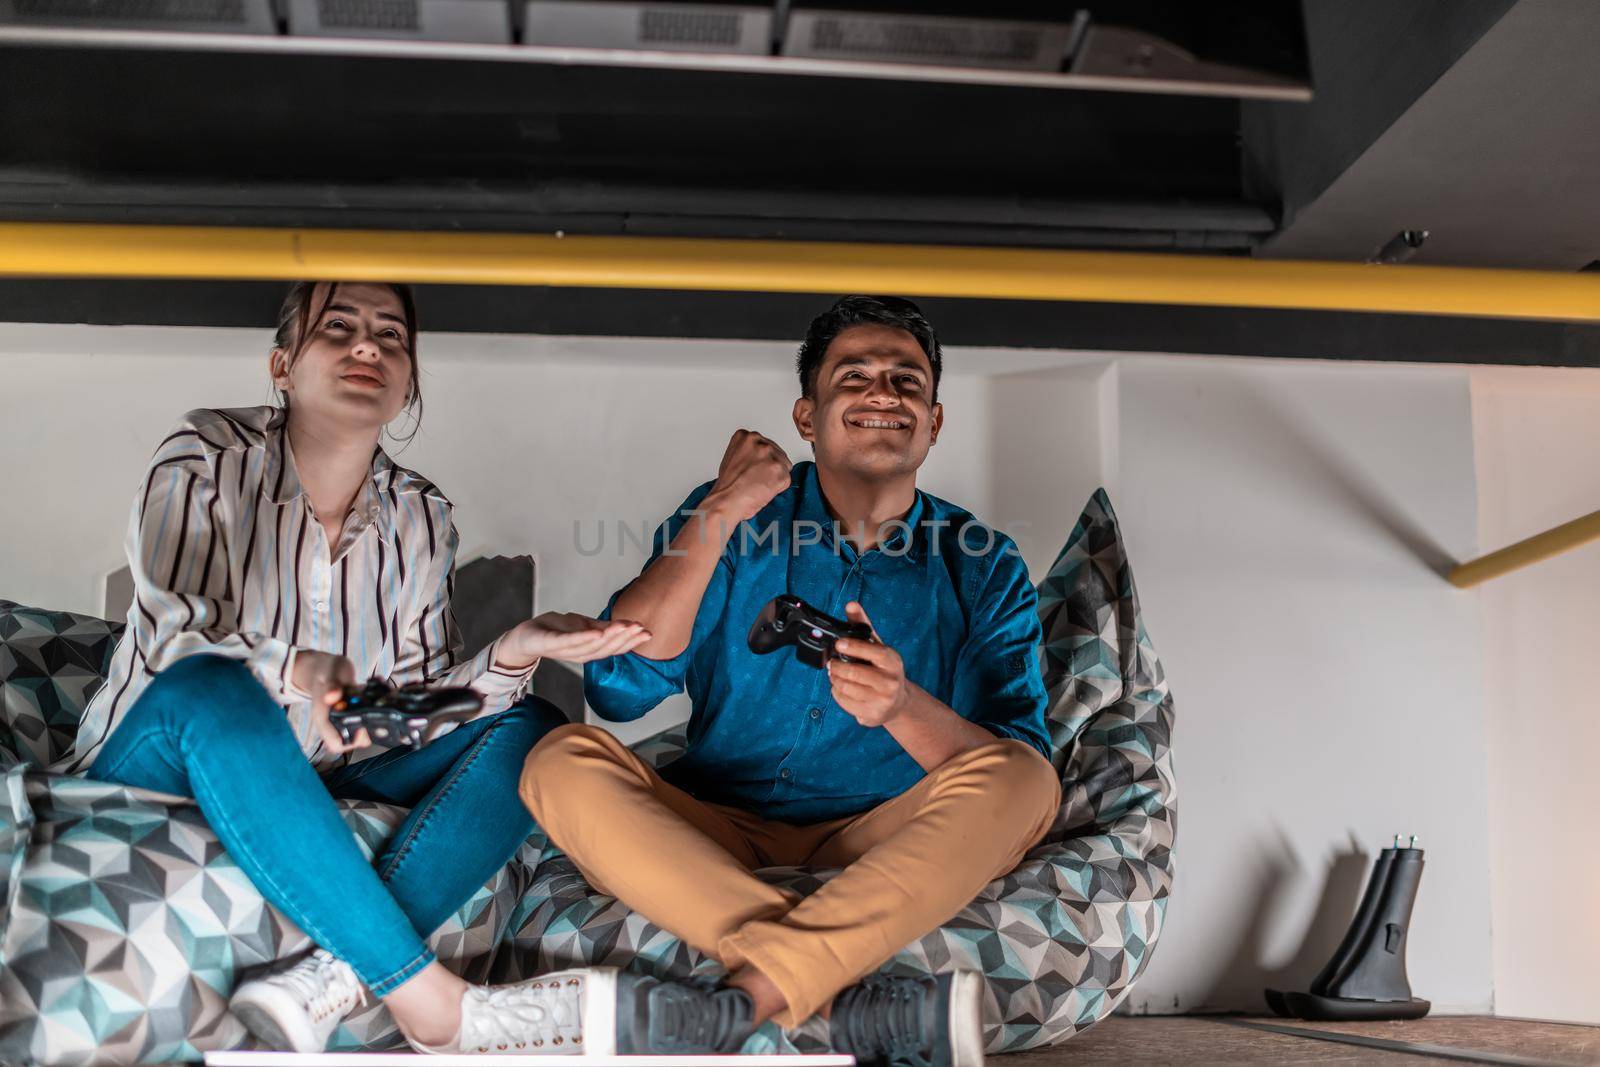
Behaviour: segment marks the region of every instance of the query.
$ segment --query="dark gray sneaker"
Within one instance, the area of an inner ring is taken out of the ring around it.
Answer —
[[[697,979],[663,981],[645,976],[618,974],[616,996],[616,1053],[625,1054],[682,1055],[736,1053],[753,1031],[753,1001],[744,991]]]
[[[835,996],[830,1019],[830,1039],[833,1051],[854,1055],[860,1064],[886,1064],[892,1067],[981,1067],[984,1061],[981,1016],[984,977],[976,971],[959,971],[931,977],[894,977],[875,974]]]

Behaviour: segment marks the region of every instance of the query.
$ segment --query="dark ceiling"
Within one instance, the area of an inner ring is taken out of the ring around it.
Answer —
[[[1200,96],[559,63],[26,44],[0,36],[0,219],[633,234],[1122,249],[1365,260],[1401,228],[1433,229],[1415,261],[1572,269],[1600,256],[1579,247],[1600,236],[1596,111],[1600,80],[1582,42],[1600,39],[1600,5],[1588,0],[1304,0],[1314,99],[1307,104]],[[947,301],[964,342],[1381,358],[1600,364],[1595,327],[1535,323],[1484,332],[1476,320],[1177,309],[1050,307]],[[457,329],[791,337],[802,297],[441,289],[428,294],[435,324]],[[0,280],[0,321],[255,323],[272,287],[210,283],[48,281]],[[1215,25],[1226,26],[1227,3],[1215,3]]]
[[[1027,243],[1122,245],[1124,234],[1155,233],[1138,244],[1191,242],[1245,249],[1272,225],[1267,209],[1242,194],[1238,103],[1231,99],[670,70],[325,56],[10,47],[0,50],[0,209],[11,218],[101,219],[120,207],[133,220],[440,228],[692,233],[702,236],[797,236],[850,239],[861,222],[878,220],[885,239],[1010,241],[1012,229]]]
[[[491,185],[559,180],[835,192],[1170,198],[1239,196],[1238,103],[1225,99],[613,67],[405,60],[366,57],[9,48],[4,53],[2,158],[5,166],[64,172],[86,181],[109,177],[320,182],[446,182],[468,177]]]

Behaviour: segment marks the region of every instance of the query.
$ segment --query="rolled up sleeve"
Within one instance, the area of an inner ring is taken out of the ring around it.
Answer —
[[[682,691],[694,654],[717,628],[725,608],[732,575],[731,551],[725,549],[702,597],[687,647],[678,655],[669,659],[651,659],[635,651],[594,661],[585,665],[585,699],[589,706],[603,719],[620,722],[639,719],[669,696]],[[641,570],[641,575],[658,560],[686,523],[698,521],[697,508],[714,483],[707,482],[692,491],[680,507],[655,530],[650,558]],[[612,595],[599,617],[608,621],[625,587]]]
[[[967,639],[959,653],[954,679],[952,707],[963,717],[1000,737],[1022,740],[1049,759],[1050,751],[1045,715],[1047,699],[1038,658],[1041,628],[1037,612],[1037,595],[1021,558],[1007,537],[994,555],[995,564],[978,592]]]

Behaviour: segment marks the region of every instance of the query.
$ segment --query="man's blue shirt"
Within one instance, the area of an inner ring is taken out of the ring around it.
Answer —
[[[653,660],[632,652],[586,665],[585,698],[600,716],[614,722],[638,719],[670,694],[687,689],[693,703],[686,754],[663,770],[664,779],[706,802],[733,806],[770,819],[802,825],[858,814],[906,791],[926,774],[885,728],[864,728],[832,699],[828,672],[803,665],[788,647],[764,656],[749,651],[746,635],[764,604],[785,591],[840,619],[849,600],[860,601],[883,641],[901,655],[908,678],[961,715],[1002,737],[1021,739],[1048,757],[1044,689],[1037,657],[1040,634],[1035,591],[1012,539],[978,523],[970,513],[920,490],[903,528],[890,524],[883,544],[863,554],[839,537],[823,501],[813,462],[795,463],[790,486],[731,536],[700,604],[688,648],[672,660]],[[650,563],[672,542],[712,486],[700,485],[656,532]],[[601,615],[609,619],[619,591]]]

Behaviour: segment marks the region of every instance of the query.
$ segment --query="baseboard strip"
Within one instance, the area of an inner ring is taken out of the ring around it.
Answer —
[[[1572,1067],[1571,1063],[1420,1042],[1411,1042],[1247,1020],[1228,1018],[1215,1018],[1217,1022],[1289,1036],[1345,1044],[1394,1052],[1513,1067]]]

